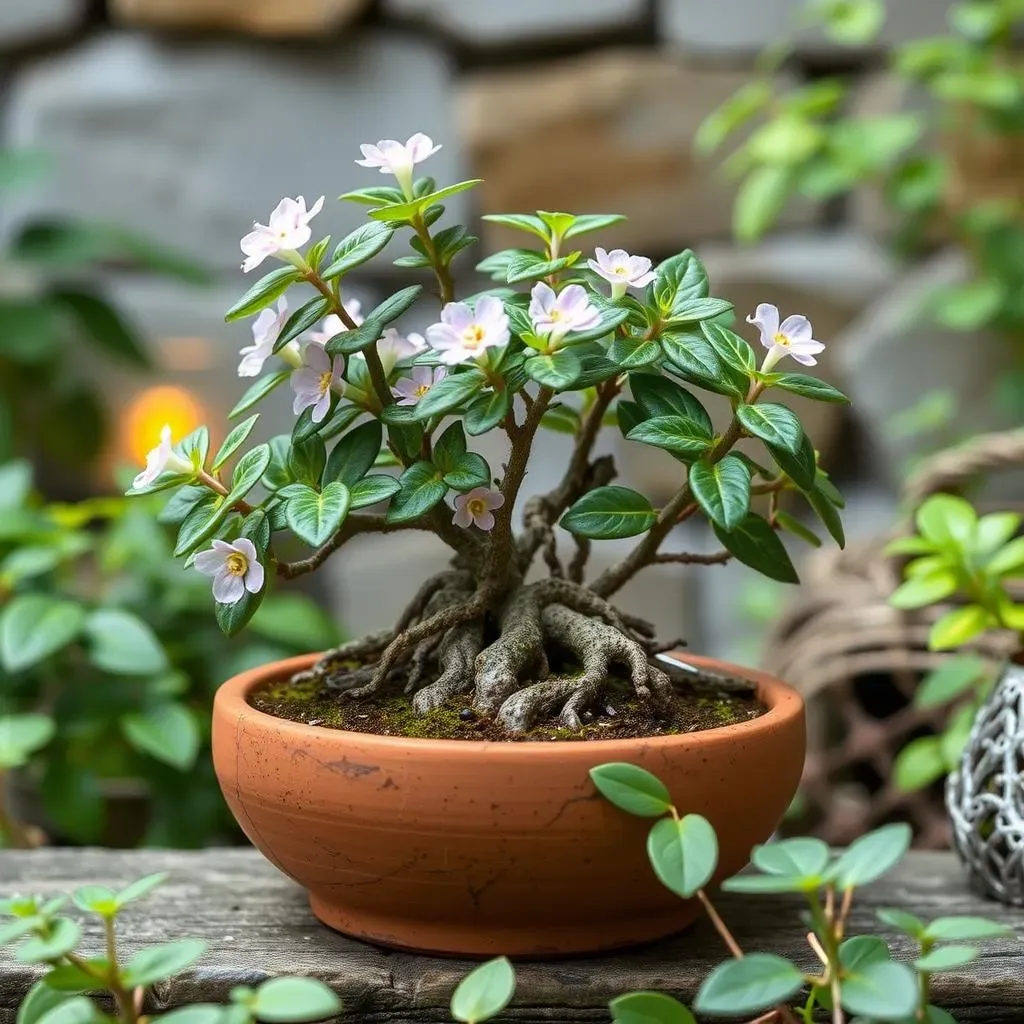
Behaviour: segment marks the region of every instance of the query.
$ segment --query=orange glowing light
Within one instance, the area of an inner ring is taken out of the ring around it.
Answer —
[[[174,386],[159,386],[144,390],[133,398],[124,414],[123,425],[124,449],[133,464],[144,464],[147,453],[159,443],[161,430],[165,424],[170,426],[173,441],[179,441],[203,421],[203,410],[196,398],[188,391]]]

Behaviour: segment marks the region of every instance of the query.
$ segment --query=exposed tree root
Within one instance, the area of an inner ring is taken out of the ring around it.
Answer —
[[[417,692],[413,699],[413,707],[417,712],[424,713],[436,709],[453,696],[472,690],[474,685],[474,663],[483,646],[483,630],[481,622],[470,622],[455,628],[446,633],[441,643],[438,660],[443,672],[435,681]]]
[[[294,675],[292,679],[293,684],[314,680],[319,680],[328,683],[333,676],[345,674],[349,671],[345,663],[367,661],[384,650],[395,639],[395,630],[389,629],[369,634],[361,638],[347,642],[326,652],[310,669]]]

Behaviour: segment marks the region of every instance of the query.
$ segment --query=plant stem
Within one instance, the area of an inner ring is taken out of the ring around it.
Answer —
[[[719,914],[704,889],[697,890],[697,895],[713,925],[734,958],[739,959],[744,958],[744,953],[733,935]]]
[[[442,306],[454,300],[454,284],[449,267],[441,261],[436,244],[420,213],[412,221],[413,228],[423,244],[437,281]]]
[[[122,1024],[136,1024],[137,1016],[134,997],[131,991],[122,985],[120,977],[120,969],[118,961],[114,918],[104,916],[104,930],[108,971],[106,982],[117,1004]]]
[[[215,493],[221,496],[227,496],[229,492],[228,488],[215,477],[203,469],[197,471],[196,477],[202,484]],[[252,512],[252,506],[240,499],[232,505],[236,509],[244,516]]]

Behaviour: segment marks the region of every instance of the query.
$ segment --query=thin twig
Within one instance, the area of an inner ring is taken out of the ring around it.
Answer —
[[[704,890],[699,889],[697,895],[714,927],[721,937],[734,958],[741,959],[745,956],[743,951],[727,926],[715,908]]]

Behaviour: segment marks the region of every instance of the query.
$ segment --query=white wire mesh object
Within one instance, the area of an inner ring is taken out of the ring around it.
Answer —
[[[945,800],[953,827],[954,843],[970,874],[972,884],[981,892],[1009,905],[1024,906],[1024,667],[1011,663],[1005,668],[996,687],[978,714],[959,765],[948,777]]]

